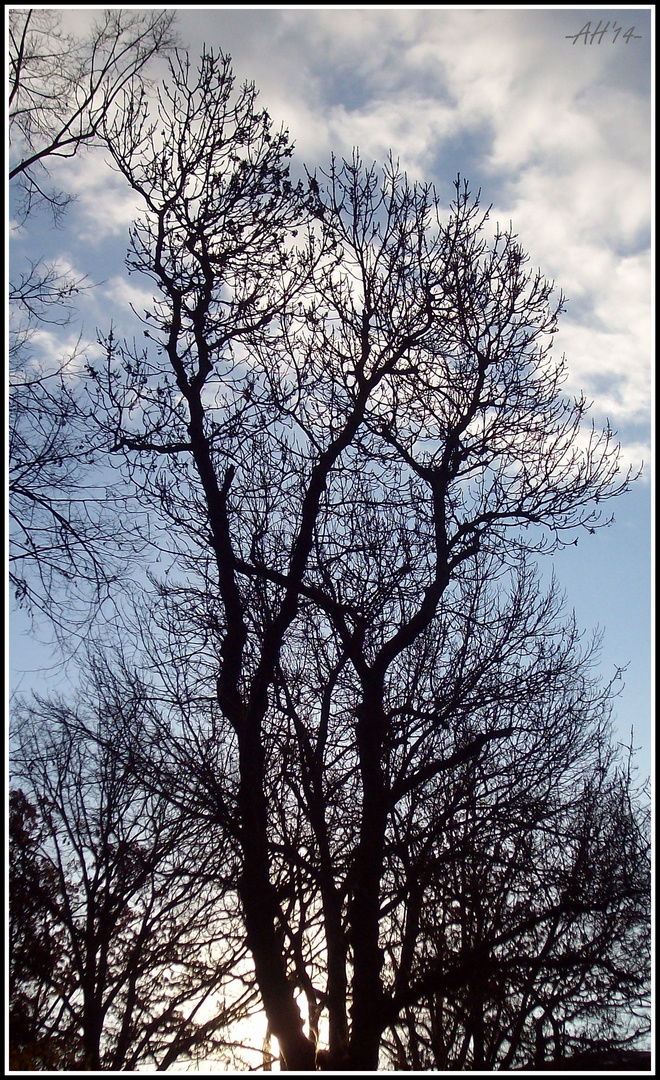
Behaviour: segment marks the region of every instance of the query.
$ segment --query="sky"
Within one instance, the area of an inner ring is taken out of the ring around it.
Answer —
[[[608,420],[618,432],[626,461],[644,468],[632,491],[614,505],[615,523],[543,564],[545,574],[554,569],[582,628],[603,630],[602,673],[608,678],[618,666],[628,665],[617,709],[617,736],[627,743],[632,725],[641,774],[651,770],[652,500],[651,447],[652,395],[651,148],[652,10],[648,8],[457,8],[438,6],[335,6],[176,8],[180,43],[196,58],[204,45],[230,54],[238,81],[253,80],[272,119],[288,128],[296,148],[294,169],[327,167],[331,154],[348,157],[357,145],[365,161],[383,162],[390,149],[411,178],[433,182],[443,203],[449,204],[458,172],[491,208],[491,219],[513,227],[532,261],[569,299],[552,351],[568,358],[567,394],[586,392],[597,426]],[[45,221],[12,232],[12,263],[38,255],[56,259],[97,284],[82,296],[70,327],[44,329],[34,341],[44,356],[64,354],[79,337],[89,343],[113,321],[124,334],[133,334],[129,304],[144,308],[152,296],[146,281],[129,278],[124,267],[128,228],[138,209],[135,195],[110,171],[102,152],[94,151],[57,164],[52,174],[63,189],[78,193],[58,230]],[[11,620],[10,674],[13,686],[43,685],[50,654],[25,635],[26,619],[18,612]],[[93,14],[88,10],[61,8],[65,28],[79,33]]]

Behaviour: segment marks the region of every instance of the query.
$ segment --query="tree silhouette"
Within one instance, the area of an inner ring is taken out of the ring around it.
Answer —
[[[111,114],[125,90],[138,94],[142,91],[145,68],[154,57],[171,49],[174,43],[172,28],[174,16],[165,11],[137,12],[105,10],[95,20],[86,39],[63,32],[61,14],[49,9],[15,9],[8,12],[9,76],[8,119],[12,160],[9,177],[19,182],[22,194],[21,217],[27,217],[37,204],[46,203],[57,217],[71,200],[71,196],[44,187],[52,159],[74,157],[83,147],[98,144],[101,123]]]
[[[275,131],[251,84],[235,90],[228,58],[205,52],[196,71],[179,53],[153,102],[128,97],[102,130],[114,163],[145,208],[132,230],[127,267],[152,283],[155,301],[144,313],[144,349],[105,335],[103,361],[87,366],[88,414],[119,481],[160,571],[123,603],[123,620],[102,639],[108,654],[132,654],[120,677],[122,707],[98,738],[103,751],[188,820],[214,823],[238,872],[231,881],[268,1026],[288,1070],[376,1070],[381,1054],[424,1067],[512,1067],[540,1055],[534,1034],[561,1024],[566,1045],[620,1044],[644,1031],[647,877],[642,811],[610,745],[611,690],[593,675],[594,650],[564,615],[556,586],[544,592],[532,562],[605,523],[601,505],[628,489],[613,432],[585,425],[587,402],[562,394],[565,365],[550,354],[563,300],[529,262],[513,232],[496,229],[460,177],[448,210],[430,185],[410,182],[392,159],[380,170],[354,157],[295,184],[290,179],[288,133]],[[615,1027],[604,1034],[598,1023],[609,1013]],[[306,1031],[297,995],[307,998]]]
[[[292,985],[299,983],[314,1009],[328,1008],[330,1066],[375,1069],[382,1035],[404,1005],[421,999],[437,972],[411,976],[419,934],[409,930],[392,980],[385,964],[384,937],[408,896],[385,899],[397,858],[393,839],[403,804],[418,796],[425,807],[438,780],[505,739],[515,747],[520,719],[562,649],[543,654],[545,633],[529,628],[544,603],[529,593],[527,555],[573,541],[576,529],[598,523],[598,504],[625,490],[611,431],[591,431],[579,442],[587,403],[562,397],[563,367],[548,352],[562,301],[551,304],[552,285],[526,269],[526,258],[511,232],[487,233],[487,216],[460,181],[447,219],[432,187],[409,183],[391,161],[382,174],[354,157],[303,189],[288,182],[286,134],[273,134],[248,85],[233,99],[228,61],[205,54],[196,74],[180,60],[159,95],[157,117],[138,106],[107,136],[114,161],[147,206],[132,235],[128,266],[152,280],[160,297],[144,318],[151,346],[143,354],[107,339],[107,369],[89,372],[98,394],[95,415],[124,459],[141,502],[162,522],[163,545],[182,578],[161,586],[163,619],[178,647],[175,669],[214,691],[238,774],[233,793],[241,856],[240,900],[264,1007],[289,1069],[314,1068],[314,1037],[305,1036]],[[496,582],[506,596],[507,602],[490,599],[490,618],[506,638],[497,652],[473,657],[460,611],[479,610],[485,582]],[[442,689],[444,671],[460,672],[460,686]],[[469,725],[464,721],[466,687],[476,695]],[[321,989],[309,968],[325,972]],[[467,962],[453,976],[463,985]]]
[[[227,1027],[249,1012],[251,992],[238,993],[234,981],[245,951],[225,898],[230,867],[216,835],[174,812],[170,804],[148,790],[124,767],[116,735],[149,702],[121,702],[120,685],[111,668],[99,660],[92,667],[93,676],[75,704],[37,699],[17,709],[12,760],[14,777],[23,787],[11,794],[11,1044],[15,1067],[130,1070],[149,1064],[162,1071],[181,1058],[228,1049]]]
[[[21,790],[10,791],[8,839],[9,843],[9,1053],[11,1069],[66,1068],[75,1064],[75,1032],[63,1006],[61,997],[49,994],[45,987],[65,987],[70,991],[74,982],[65,946],[58,931],[55,915],[58,897],[56,875],[48,862],[39,852],[39,824],[36,809]]]
[[[403,1030],[393,1028],[386,1039],[392,1064],[414,1069],[508,1069],[568,1060],[576,1053],[595,1052],[602,1056],[611,1046],[625,1045],[649,1030],[649,839],[647,815],[631,791],[630,776],[613,752],[607,722],[607,694],[574,696],[567,686],[565,693],[547,690],[534,703],[534,722],[517,730],[515,754],[500,744],[447,778],[443,805],[456,808],[437,833],[424,829],[425,858],[407,869],[408,900],[394,942],[404,939],[413,919],[424,950],[422,963],[416,958],[418,977],[426,982],[427,997],[405,1007]],[[447,987],[447,972],[460,972],[459,986]],[[544,711],[550,723],[538,723]]]
[[[70,355],[36,361],[32,341],[39,328],[68,325],[77,295],[93,286],[88,278],[39,257],[23,261],[20,272],[12,272],[9,290],[9,436],[10,580],[17,600],[30,611],[49,616],[63,641],[72,629],[87,621],[107,595],[132,548],[130,542],[117,544],[114,526],[107,528],[104,518],[104,484],[76,374],[85,351],[80,342]],[[38,212],[46,210],[56,225],[75,196],[50,186],[50,169],[59,158],[70,158],[100,143],[100,124],[114,116],[124,91],[143,96],[148,64],[173,48],[173,13],[107,10],[96,15],[85,38],[63,32],[61,12],[45,9],[15,9],[8,12],[9,76],[8,115],[10,190],[14,215],[24,228],[33,224]],[[113,517],[120,508],[117,491],[109,499]]]

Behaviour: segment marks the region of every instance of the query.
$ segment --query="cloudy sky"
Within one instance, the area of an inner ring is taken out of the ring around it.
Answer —
[[[616,665],[629,664],[617,714],[624,739],[633,723],[643,771],[650,767],[651,521],[650,422],[652,386],[650,222],[651,162],[650,145],[652,12],[650,8],[454,9],[450,7],[212,7],[176,9],[180,41],[195,58],[205,45],[230,53],[238,80],[254,80],[272,117],[288,128],[296,146],[296,169],[326,167],[332,152],[341,158],[358,146],[364,159],[382,161],[391,149],[411,178],[433,181],[442,200],[448,203],[459,171],[492,207],[491,218],[515,229],[532,260],[570,300],[554,348],[569,359],[568,393],[583,391],[594,402],[593,417],[601,425],[607,417],[618,432],[628,461],[645,464],[642,478],[615,508],[616,524],[552,560],[581,625],[606,631],[601,665],[608,676]],[[59,230],[33,226],[13,234],[12,261],[40,253],[102,283],[83,296],[74,324],[58,335],[44,331],[38,343],[44,354],[62,353],[80,332],[89,342],[113,320],[124,333],[131,333],[129,302],[141,308],[152,296],[145,284],[127,276],[123,265],[128,227],[138,208],[133,194],[109,170],[101,153],[89,153],[57,167],[57,183],[79,196]],[[24,646],[17,619],[13,660],[16,668],[35,668],[45,654]],[[75,32],[84,26],[87,12],[63,9],[64,24]]]

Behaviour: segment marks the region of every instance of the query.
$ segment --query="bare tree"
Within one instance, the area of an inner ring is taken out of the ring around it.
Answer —
[[[23,224],[35,208],[48,206],[56,223],[75,196],[45,187],[49,166],[59,158],[69,158],[89,147],[101,145],[100,130],[102,123],[114,115],[120,99],[126,91],[139,98],[145,93],[145,70],[155,57],[165,54],[175,45],[172,30],[174,15],[167,11],[135,12],[120,10],[102,12],[93,24],[86,39],[62,32],[62,14],[52,9],[14,9],[9,11],[9,78],[8,101],[9,144],[12,160],[9,176],[19,194],[16,211]],[[89,285],[85,277],[78,277],[54,264],[38,260],[29,263],[10,285],[10,310],[13,316],[10,341],[10,356],[22,357],[36,325],[45,321],[63,325],[69,320],[71,299]]]
[[[128,771],[117,737],[124,726],[139,725],[141,713],[157,707],[140,696],[144,685],[98,659],[75,705],[37,698],[17,709],[12,760],[13,782],[21,785],[14,798],[28,827],[12,833],[12,928],[11,1043],[17,1066],[131,1070],[147,1064],[164,1071],[176,1061],[215,1052],[231,1057],[229,1026],[249,1014],[255,994],[237,980],[246,956],[236,906],[231,856],[221,831],[211,822],[185,816]],[[37,951],[26,948],[34,940],[45,944]]]
[[[62,326],[70,322],[76,297],[92,282],[55,262],[36,258],[13,270],[10,285],[10,461],[11,579],[17,599],[33,612],[49,613],[58,631],[71,632],[106,597],[122,561],[132,547],[116,542],[116,529],[103,522],[104,483],[98,474],[91,480],[89,467],[97,461],[92,435],[78,390],[78,371],[84,351],[80,342],[72,355],[36,362],[33,347],[34,334],[45,325]],[[9,98],[8,107],[11,192],[16,195],[15,212],[24,225],[38,207],[50,211],[56,224],[74,196],[49,187],[49,169],[57,159],[71,157],[88,147],[101,145],[100,125],[114,114],[124,92],[140,97],[145,91],[146,68],[154,58],[171,50],[173,43],[173,12],[110,10],[98,14],[86,38],[63,33],[61,12],[50,9],[14,9],[9,12]],[[116,491],[109,500],[117,511]]]
[[[606,1053],[613,1046],[640,1045],[649,1034],[650,920],[650,873],[648,813],[612,740],[610,724],[611,690],[587,678],[589,657],[565,650],[571,634],[565,631],[561,662],[535,663],[536,691],[523,684],[518,695],[491,704],[514,718],[512,742],[496,742],[443,776],[441,793],[426,786],[409,806],[401,805],[394,857],[400,864],[394,931],[390,931],[386,964],[396,972],[403,941],[413,978],[401,980],[403,1001],[398,1023],[385,1038],[391,1062],[406,1069],[496,1070],[563,1062],[579,1051]],[[416,993],[423,984],[429,992],[422,1000]],[[486,644],[478,631],[476,644]],[[472,725],[474,712],[464,718]]]
[[[36,809],[21,790],[10,791],[8,836],[9,840],[9,936],[8,940],[9,1048],[9,1069],[54,1068],[74,1066],[77,1046],[75,1027],[66,1013],[62,997],[52,993],[52,986],[72,988],[73,976],[65,944],[58,933],[56,920],[52,915],[57,909],[58,888],[56,876],[49,862],[40,855],[42,832]]]
[[[376,1069],[383,1032],[443,983],[455,996],[468,987],[477,947],[455,958],[428,955],[411,874],[398,878],[424,838],[405,826],[413,806],[436,836],[456,812],[449,776],[465,799],[461,768],[486,756],[493,745],[525,766],[525,735],[532,716],[541,731],[569,703],[569,718],[587,738],[596,698],[578,708],[584,678],[571,629],[552,627],[552,606],[530,584],[529,555],[549,552],[604,523],[599,505],[627,490],[612,431],[583,430],[587,403],[563,396],[564,364],[549,353],[563,301],[528,261],[513,232],[493,229],[466,185],[459,182],[448,214],[430,185],[411,184],[391,160],[382,172],[355,157],[296,187],[288,179],[289,142],[256,107],[253,86],[235,94],[227,59],[206,54],[195,72],[179,57],[151,115],[146,102],[126,103],[121,123],[104,129],[115,164],[148,207],[132,231],[128,266],[154,283],[160,299],[144,316],[147,345],[143,353],[108,337],[106,366],[89,371],[94,414],[150,520],[166,573],[156,584],[154,616],[139,634],[173,702],[207,702],[207,738],[190,726],[172,731],[171,744],[199,768],[238,843],[241,870],[238,888],[246,937],[267,1019],[289,1069]],[[227,792],[207,766],[216,754],[230,762]],[[307,995],[312,1022],[306,1034],[295,996],[297,986]],[[329,1050],[317,1055],[318,1019],[326,1013]]]
[[[557,592],[544,596],[529,571],[506,599],[504,579],[491,589],[492,568],[460,593],[446,596],[440,610],[445,633],[421,635],[390,685],[388,699],[387,813],[379,888],[379,946],[382,952],[383,1013],[398,1018],[386,1040],[392,1060],[409,1068],[491,1068],[521,1066],[534,1058],[534,1023],[540,1000],[547,1005],[546,1025],[562,1023],[562,1055],[575,1046],[606,1049],[644,1036],[648,1029],[649,929],[648,841],[642,812],[610,744],[611,687],[600,687],[593,673],[594,648],[582,645],[574,624],[561,619]],[[328,668],[317,684],[331,690],[334,706],[316,719],[313,686],[323,665],[321,648],[309,629],[295,643],[295,660],[277,697],[287,721],[274,742],[272,717],[266,739],[269,785],[279,761],[283,773],[271,807],[272,878],[279,890],[291,949],[290,976],[309,994],[308,1012],[318,1005],[329,1014],[329,1034],[346,1027],[346,960],[352,955],[352,927],[344,916],[359,840],[359,762],[354,751],[354,720],[360,693],[344,671]],[[330,956],[344,972],[343,1008],[330,1000]],[[397,1022],[410,1025],[404,1054],[397,1044]],[[304,966],[292,950],[297,936],[306,941]]]
[[[103,470],[103,450],[80,390],[79,364],[85,361],[74,353],[52,371],[37,370],[32,362],[12,370],[9,402],[9,577],[16,601],[32,615],[42,614],[61,640],[77,641],[79,631],[113,594],[114,586],[144,542],[129,522],[124,530],[117,529],[117,517],[126,506],[127,494],[113,474]]]
[[[45,201],[57,217],[71,200],[71,196],[54,190],[45,190],[43,180],[48,174],[48,163],[52,158],[73,157],[82,147],[99,143],[99,127],[112,111],[123,92],[141,93],[144,69],[154,57],[167,51],[175,44],[172,32],[173,12],[153,10],[141,12],[119,9],[103,11],[93,24],[86,39],[63,32],[61,13],[51,9],[14,9],[9,11],[9,82],[8,113],[10,149],[13,159],[8,175],[19,182],[22,192],[21,215],[27,217],[36,203]]]

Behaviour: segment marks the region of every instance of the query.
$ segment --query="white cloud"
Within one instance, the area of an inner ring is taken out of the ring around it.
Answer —
[[[383,159],[390,147],[414,176],[438,181],[438,161],[445,162],[448,145],[460,166],[461,144],[473,148],[474,185],[482,184],[484,201],[497,201],[492,218],[513,226],[532,261],[564,291],[570,302],[555,344],[568,355],[570,392],[582,389],[595,398],[597,414],[622,427],[649,423],[651,270],[648,254],[650,210],[650,156],[648,75],[640,77],[634,66],[647,55],[636,45],[610,41],[599,47],[575,46],[565,35],[577,33],[583,24],[572,10],[451,10],[389,9],[270,11],[262,24],[256,13],[197,13],[197,25],[216,26],[240,37],[240,62],[263,87],[262,102],[285,120],[307,164],[325,160],[332,149],[343,155],[358,144],[365,158]],[[639,438],[630,430],[630,445]]]
[[[143,207],[141,197],[130,188],[124,177],[110,167],[107,153],[98,148],[82,152],[74,158],[57,164],[52,170],[54,179],[67,191],[76,192],[76,201],[67,213],[67,219],[76,230],[78,240],[98,250],[109,238],[124,235]]]
[[[27,371],[39,376],[50,375],[64,368],[69,375],[79,373],[87,359],[88,353],[87,345],[75,327],[66,328],[56,327],[50,328],[41,323],[30,336],[30,352]]]
[[[650,270],[648,248],[650,192],[648,96],[634,69],[637,45],[574,47],[565,35],[580,30],[572,10],[346,9],[203,9],[178,12],[179,30],[194,59],[204,41],[232,53],[238,80],[253,77],[261,90],[260,103],[289,128],[297,147],[297,159],[311,167],[327,165],[331,149],[345,156],[357,144],[365,160],[382,160],[391,149],[411,175],[438,182],[445,192],[458,164],[468,157],[474,185],[483,187],[483,201],[497,203],[492,216],[506,226],[510,219],[531,259],[571,300],[556,343],[568,354],[571,388],[581,385],[617,423],[643,424],[648,417],[650,356]],[[123,237],[139,209],[139,199],[109,167],[99,151],[60,164],[62,186],[80,193],[71,220],[84,247],[103,255],[112,239]],[[132,281],[129,286],[115,261],[103,291],[94,290],[94,300],[104,308],[146,307],[152,295]]]
[[[410,102],[382,99],[374,101],[367,110],[351,111],[339,105],[330,111],[327,123],[328,141],[341,153],[345,154],[354,146],[358,146],[365,160],[385,161],[390,151],[401,161],[401,167],[410,171],[413,176],[423,176],[439,144],[457,131],[457,115],[447,106],[426,97]]]
[[[153,308],[154,300],[154,289],[148,286],[140,287],[135,281],[144,281],[144,278],[128,278],[117,275],[109,279],[104,287],[100,301],[101,305],[107,305],[107,300],[121,308],[132,307],[140,314]]]

